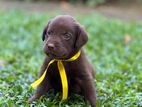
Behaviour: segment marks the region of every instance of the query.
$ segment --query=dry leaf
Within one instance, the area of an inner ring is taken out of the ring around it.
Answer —
[[[129,34],[125,34],[124,41],[125,45],[127,45],[131,40],[131,36]]]
[[[62,1],[61,4],[61,8],[63,8],[63,10],[69,10],[71,6],[67,1]]]

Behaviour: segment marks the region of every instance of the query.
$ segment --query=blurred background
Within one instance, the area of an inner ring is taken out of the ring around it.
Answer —
[[[33,106],[42,107],[87,107],[90,105],[85,103],[83,97],[78,95],[73,95],[65,102],[60,101],[61,92],[54,97],[52,89],[48,95],[43,97],[32,104],[27,104],[26,101],[34,92],[34,91],[30,86],[31,83],[37,79],[37,75],[45,55],[43,52],[43,43],[41,37],[44,28],[47,24],[48,20],[58,15],[65,14],[69,14],[76,18],[85,28],[88,34],[89,40],[87,44],[84,47],[85,52],[90,62],[93,66],[97,77],[93,80],[96,87],[97,99],[97,107],[142,107],[142,0],[0,0],[0,107],[35,107]]]
[[[73,14],[78,14],[78,12],[82,14],[93,13],[99,13],[107,17],[112,18],[112,17],[117,18],[132,20],[140,20],[142,17],[141,11],[142,9],[142,0],[0,0],[0,10],[9,10],[14,8],[17,9],[29,11],[33,12],[51,12],[52,9],[52,12],[58,11],[59,12]]]

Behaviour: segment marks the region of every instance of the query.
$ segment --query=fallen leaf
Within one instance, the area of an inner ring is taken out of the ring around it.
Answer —
[[[66,0],[64,1],[62,1],[61,4],[61,8],[64,10],[70,10],[71,4],[70,6],[70,2],[69,4]]]
[[[131,40],[131,36],[129,34],[125,34],[124,41],[125,45],[127,45]]]

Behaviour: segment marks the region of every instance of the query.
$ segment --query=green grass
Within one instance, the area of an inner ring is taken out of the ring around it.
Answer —
[[[89,36],[89,41],[85,47],[85,51],[96,72],[96,81],[97,103],[97,107],[142,107],[142,22],[126,22],[118,20],[108,20],[101,16],[97,15],[84,16],[80,15],[76,17],[80,23],[85,26]],[[8,12],[1,12],[0,15],[0,107],[29,107],[35,105],[38,107],[85,107],[89,105],[85,103],[82,97],[77,95],[73,95],[65,102],[60,102],[60,94],[53,96],[52,91],[50,94],[52,100],[48,98],[43,97],[33,104],[27,104],[26,101],[34,92],[30,85],[37,77],[37,73],[38,73],[44,57],[43,49],[43,44],[41,38],[42,31],[48,20],[56,15],[41,13],[43,14],[34,13],[32,14],[19,11],[12,11]],[[124,39],[126,34],[131,37],[131,41],[126,45]]]

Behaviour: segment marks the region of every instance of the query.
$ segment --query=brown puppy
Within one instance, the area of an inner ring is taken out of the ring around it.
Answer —
[[[86,57],[82,49],[82,46],[86,43],[88,39],[87,34],[84,30],[74,18],[68,15],[62,15],[56,17],[48,22],[48,24],[44,30],[43,33],[42,38],[44,42],[45,46],[44,47],[44,51],[46,55],[45,59],[41,68],[39,75],[39,77],[42,75],[46,68],[49,62],[53,59],[58,59],[63,60],[68,59],[75,55],[79,50],[81,50],[81,54],[77,60],[70,62],[63,61],[63,63],[65,67],[66,72],[68,81],[69,93],[76,93],[84,96],[86,100],[90,102],[92,107],[96,107],[96,97],[95,88],[93,82],[93,70]],[[50,88],[52,88],[57,92],[62,91],[62,86],[60,77],[57,65],[57,62],[53,62],[48,69],[46,76],[40,85],[37,87],[36,92],[27,102],[31,102],[37,99],[41,96],[45,94]]]

